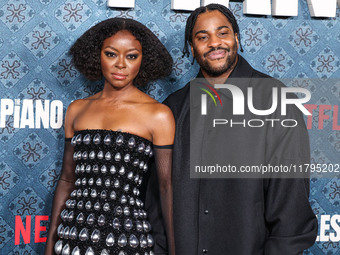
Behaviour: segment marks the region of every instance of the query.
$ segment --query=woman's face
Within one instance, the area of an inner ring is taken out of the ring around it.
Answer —
[[[128,86],[132,85],[135,78],[139,72],[142,60],[142,47],[140,43],[129,31],[125,30],[121,30],[112,36],[104,40],[103,45],[101,51],[101,64],[102,72],[105,78],[107,83],[114,87],[119,89]]]

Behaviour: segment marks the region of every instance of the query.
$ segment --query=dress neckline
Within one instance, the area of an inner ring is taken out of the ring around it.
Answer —
[[[124,134],[132,136],[137,137],[147,142],[152,144],[153,143],[149,140],[141,136],[131,133],[123,131],[118,130],[106,129],[81,129],[74,132],[74,136],[76,136],[77,133],[90,132],[101,131],[114,133],[119,134]]]

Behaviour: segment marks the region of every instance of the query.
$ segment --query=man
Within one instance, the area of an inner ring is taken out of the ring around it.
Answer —
[[[210,179],[204,178],[196,179],[190,178],[190,83],[168,97],[164,103],[172,109],[176,120],[176,132],[173,156],[173,181],[174,203],[173,209],[176,255],[202,254],[263,255],[295,255],[300,254],[314,243],[317,233],[317,221],[308,202],[309,190],[309,180],[296,178],[285,179],[281,178],[238,178]],[[200,71],[197,78],[205,79],[210,84],[228,83],[236,85],[245,93],[248,87],[254,87],[254,102],[265,109],[270,109],[272,87],[282,88],[282,83],[253,69],[237,52],[239,45],[239,29],[234,16],[227,7],[216,4],[211,4],[194,10],[188,19],[186,24],[184,53],[189,55],[188,44],[193,56],[200,66]],[[233,127],[224,130],[214,129],[217,133],[212,139],[206,137],[206,142],[218,139],[220,143],[225,144],[225,150],[216,152],[224,156],[230,162],[236,165],[245,164],[252,165],[269,164],[273,165],[286,164],[300,164],[309,163],[309,140],[301,112],[290,106],[287,118],[298,120],[298,126],[293,128],[272,127],[252,128]],[[219,91],[224,104],[233,106],[231,98]],[[232,112],[225,112],[228,118],[232,117]],[[150,212],[150,218],[154,217],[155,212]],[[252,117],[247,111],[244,117]],[[156,233],[158,224],[154,223]],[[262,79],[269,81],[263,84]],[[273,117],[277,118],[278,112]],[[224,109],[230,109],[224,105]]]

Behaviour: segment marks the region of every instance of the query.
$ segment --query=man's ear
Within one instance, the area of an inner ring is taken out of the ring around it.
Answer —
[[[239,49],[239,38],[237,33],[235,33],[234,36],[235,36],[235,40],[237,44],[237,49]]]
[[[194,53],[193,44],[191,43],[190,42],[190,47],[193,58],[194,56],[195,58]]]

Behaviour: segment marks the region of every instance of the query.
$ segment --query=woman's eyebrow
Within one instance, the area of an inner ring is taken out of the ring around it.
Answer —
[[[120,51],[115,48],[109,45],[105,47],[104,49],[110,48],[111,49],[116,51]],[[128,51],[132,51],[136,50],[136,51],[140,52],[140,50],[136,48],[130,48],[132,49],[128,49]]]

